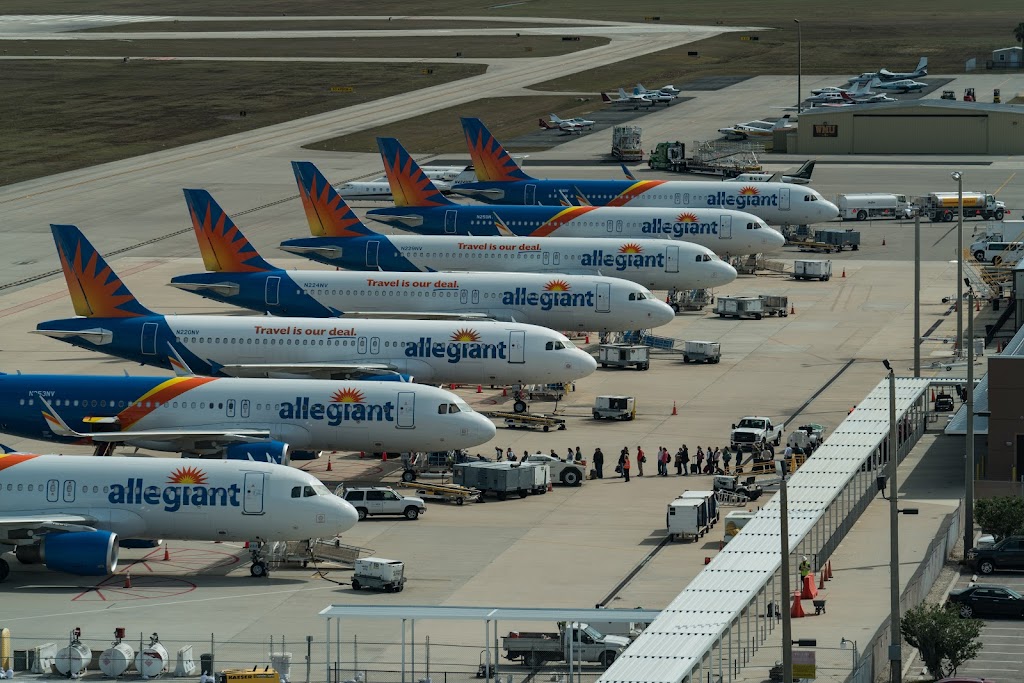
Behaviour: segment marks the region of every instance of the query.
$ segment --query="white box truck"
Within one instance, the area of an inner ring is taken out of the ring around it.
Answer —
[[[666,516],[666,524],[669,536],[678,540],[689,538],[695,540],[705,534],[709,528],[706,502],[700,498],[677,498],[668,504]]]
[[[709,527],[713,527],[720,518],[720,513],[718,501],[714,490],[686,490],[679,497],[683,499],[695,499],[705,501],[707,523]]]
[[[366,588],[382,589],[386,592],[403,592],[406,580],[404,573],[404,563],[400,561],[376,557],[369,557],[356,560],[351,584],[354,591]]]
[[[1024,220],[1004,220],[1002,221],[991,221],[984,224],[976,229],[972,237],[974,241],[997,242],[1012,242],[1021,241],[1024,236]]]
[[[764,303],[758,296],[719,296],[716,301],[716,307],[714,311],[719,317],[728,317],[739,318],[748,317],[760,320],[764,315]]]
[[[642,128],[635,126],[623,125],[613,127],[613,132],[611,152],[612,156],[622,161],[641,161],[643,157],[643,145],[641,139]]]
[[[832,262],[829,260],[794,260],[794,266],[793,277],[798,280],[809,279],[816,279],[822,281],[826,281],[830,279],[832,274]]]
[[[888,219],[907,218],[911,217],[913,213],[913,207],[907,196],[903,194],[875,193],[862,193],[860,194],[842,194],[838,195],[836,204],[840,211],[841,219],[846,220]]]

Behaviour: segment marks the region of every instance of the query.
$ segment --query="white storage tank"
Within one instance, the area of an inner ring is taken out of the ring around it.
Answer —
[[[73,642],[58,651],[55,660],[55,667],[60,674],[69,677],[74,676],[78,676],[85,672],[91,660],[92,656],[91,650],[76,639]]]
[[[108,677],[115,678],[123,674],[131,665],[136,655],[134,649],[129,645],[123,642],[115,642],[108,648],[102,652],[99,658],[99,669]]]
[[[151,636],[151,641],[149,645],[141,650],[135,658],[135,665],[136,669],[143,678],[149,678],[156,677],[169,669],[169,661],[168,652],[159,641],[156,633]]]

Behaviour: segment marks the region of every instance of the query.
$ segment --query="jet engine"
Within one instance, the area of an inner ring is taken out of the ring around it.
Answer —
[[[25,564],[43,563],[48,569],[84,576],[106,576],[116,571],[119,551],[116,534],[108,531],[91,531],[52,533],[45,535],[37,545],[22,545],[17,547],[16,556],[19,561]]]
[[[255,443],[242,443],[229,446],[224,451],[225,458],[231,460],[244,460],[280,464],[288,464],[289,454],[289,445],[279,441],[266,441]]]

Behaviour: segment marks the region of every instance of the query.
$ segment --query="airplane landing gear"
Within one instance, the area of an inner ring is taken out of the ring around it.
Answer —
[[[0,558],[0,582],[6,580],[10,572],[10,568],[8,563],[4,560]]]
[[[264,549],[266,542],[260,539],[249,542],[249,546],[251,561],[250,572],[251,576],[256,578],[269,577],[270,573],[269,567],[264,556]]]
[[[257,578],[269,576],[269,569],[267,563],[263,561],[255,562],[251,565],[250,570],[251,576]]]

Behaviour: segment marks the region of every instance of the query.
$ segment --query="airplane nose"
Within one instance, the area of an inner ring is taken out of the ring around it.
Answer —
[[[724,261],[719,261],[714,264],[716,273],[716,278],[715,282],[716,286],[720,286],[730,283],[736,279],[738,275],[737,271],[732,265]]]
[[[675,312],[669,305],[658,301],[650,301],[651,307],[648,313],[648,324],[651,328],[665,325],[671,322],[675,319]]]
[[[590,375],[597,370],[597,360],[592,355],[581,350],[576,350],[576,355],[572,363],[574,368],[579,368],[579,372],[578,377],[585,377]]]
[[[352,505],[343,499],[336,496],[334,503],[337,510],[337,528],[336,533],[339,534],[354,527],[358,520],[358,513]]]
[[[768,251],[782,248],[785,244],[785,238],[780,231],[770,228],[762,228],[762,230],[768,229],[766,234],[765,232],[765,250]]]
[[[823,199],[821,203],[821,208],[823,216],[823,220],[833,220],[840,217],[840,213],[838,207],[833,203]]]
[[[473,443],[467,446],[477,446],[493,439],[496,434],[496,428],[493,422],[488,418],[478,413],[472,413],[473,422],[469,430]]]

